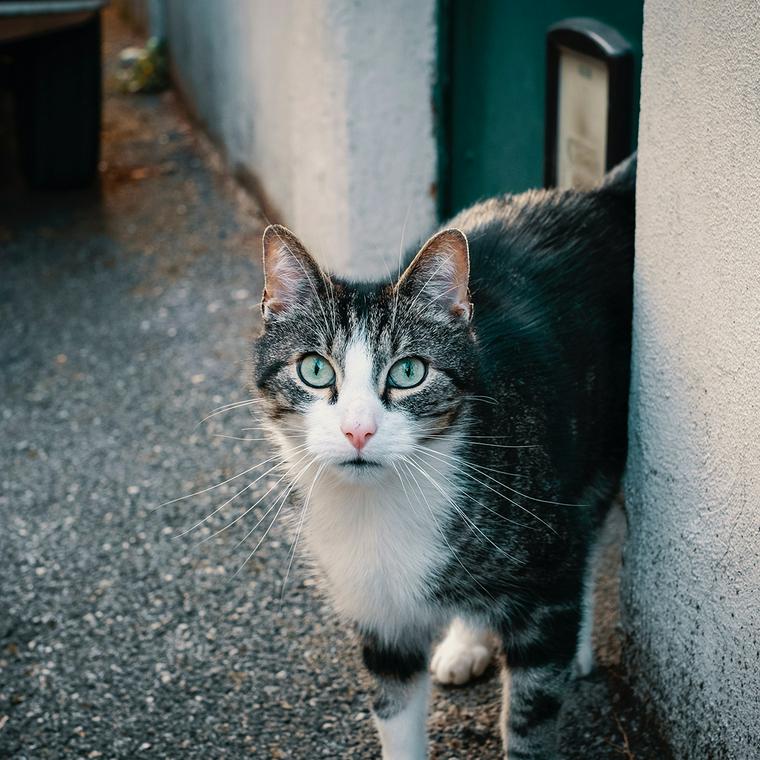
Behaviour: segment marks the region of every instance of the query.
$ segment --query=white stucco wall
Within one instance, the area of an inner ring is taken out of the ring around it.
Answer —
[[[432,106],[435,65],[435,0],[277,0],[167,0],[166,21],[175,75],[192,108],[223,147],[231,164],[252,172],[283,219],[323,263],[344,274],[371,276],[386,273],[388,262],[395,262],[403,223],[409,209],[406,241],[421,237],[435,223],[435,200],[430,191],[436,177],[436,152]]]
[[[630,529],[625,555],[623,601],[633,660],[640,675],[639,690],[652,700],[671,737],[677,758],[755,758],[760,750],[760,11],[756,0],[648,0],[645,6],[644,53],[639,159],[633,367],[629,469],[626,487]]]

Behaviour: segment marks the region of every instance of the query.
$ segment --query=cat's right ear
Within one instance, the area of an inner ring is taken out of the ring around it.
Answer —
[[[310,298],[319,297],[325,277],[317,264],[299,240],[286,227],[279,225],[269,225],[263,233],[263,255],[264,287],[261,305],[262,313],[265,319],[282,314],[301,305]]]
[[[436,304],[453,315],[469,321],[472,317],[473,309],[468,290],[469,270],[469,245],[466,235],[455,227],[437,233],[428,240],[399,279],[396,287],[410,294],[414,300],[421,303]]]

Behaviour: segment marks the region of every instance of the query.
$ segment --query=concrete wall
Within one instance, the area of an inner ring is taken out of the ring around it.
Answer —
[[[756,0],[646,0],[638,190],[633,383],[629,469],[626,492],[630,526],[623,581],[624,614],[641,691],[651,697],[671,735],[677,758],[753,758],[760,752],[760,300],[760,14]]]
[[[435,222],[435,201],[431,189],[436,178],[436,155],[432,103],[435,68],[435,0],[278,0],[226,0],[222,3],[203,0],[167,0],[166,21],[175,75],[189,103],[227,154],[230,164],[254,175],[285,222],[330,268],[354,275],[379,275],[395,267],[402,227],[408,210],[407,242],[425,234]]]

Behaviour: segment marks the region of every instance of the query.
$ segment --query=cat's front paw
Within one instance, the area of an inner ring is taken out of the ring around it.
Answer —
[[[438,683],[461,685],[481,675],[486,669],[493,658],[495,648],[493,638],[488,631],[473,628],[459,620],[454,620],[446,636],[436,649],[431,661],[430,669]]]

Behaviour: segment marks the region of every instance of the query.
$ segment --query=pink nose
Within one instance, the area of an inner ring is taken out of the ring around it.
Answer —
[[[373,422],[364,422],[351,425],[341,424],[341,430],[349,441],[358,451],[362,450],[371,436],[376,432],[377,428]]]

